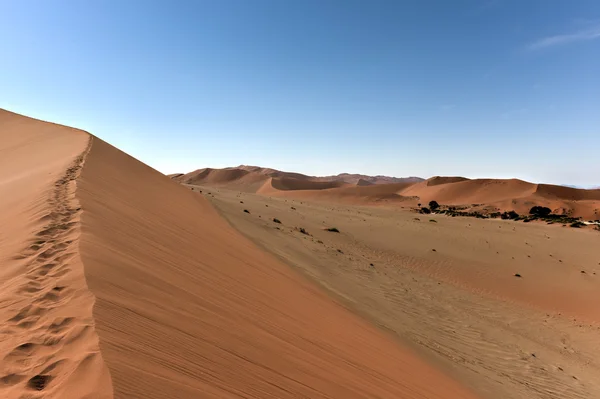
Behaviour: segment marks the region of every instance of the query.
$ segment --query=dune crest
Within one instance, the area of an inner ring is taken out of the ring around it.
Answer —
[[[7,398],[37,397],[41,395],[46,398],[112,398],[112,383],[100,351],[92,313],[94,298],[86,284],[79,249],[81,207],[75,197],[76,183],[88,150],[89,136],[84,132],[27,118],[0,110],[0,187],[2,191],[0,202],[1,209],[10,209],[12,213],[0,215],[0,255],[2,262],[0,296],[2,324],[0,335],[0,396]]]

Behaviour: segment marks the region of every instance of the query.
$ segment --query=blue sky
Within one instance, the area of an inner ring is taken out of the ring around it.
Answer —
[[[470,177],[516,177],[532,181],[585,186],[600,186],[600,1],[441,0],[437,1],[276,0],[152,1],[10,1],[0,0],[0,108],[85,129],[163,172],[184,172],[205,166],[218,167],[251,164],[316,175],[350,172],[404,176],[460,175]]]

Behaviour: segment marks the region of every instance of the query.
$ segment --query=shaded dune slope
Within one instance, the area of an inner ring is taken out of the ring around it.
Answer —
[[[88,289],[78,248],[81,209],[75,198],[76,180],[80,173],[90,138],[85,132],[28,118],[0,110],[0,265],[0,394],[1,398],[112,398],[111,380],[101,354],[92,316],[94,298]]]
[[[273,178],[269,181],[272,187],[277,190],[282,190],[286,191],[291,190],[319,190],[342,187],[349,185],[341,181],[314,181],[301,179],[289,178],[281,177],[283,178]]]
[[[88,285],[97,298],[94,311],[102,352],[111,373],[116,397],[164,398],[229,397],[285,398],[290,397],[333,398],[379,397],[384,398],[468,398],[472,395],[394,342],[390,338],[347,311],[287,267],[261,251],[219,217],[203,197],[181,186],[98,139],[94,139],[81,176],[77,193],[83,208],[81,248]]]
[[[311,189],[310,184],[315,182],[306,183],[304,187],[299,185],[291,189],[283,190],[279,188],[280,185],[274,179],[266,182],[263,185],[257,192],[257,194],[281,197],[300,198],[309,200],[332,201],[340,201],[348,203],[370,203],[384,201],[400,202],[411,201],[415,204],[417,203],[416,199],[401,195],[398,193],[416,183],[375,184],[357,185],[343,184],[336,187],[328,187],[324,185],[319,189]]]

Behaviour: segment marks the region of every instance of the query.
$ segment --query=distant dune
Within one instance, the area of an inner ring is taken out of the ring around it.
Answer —
[[[101,140],[81,131],[32,119],[0,110],[0,277],[0,398],[376,398],[474,398],[468,390],[384,333],[328,297],[325,292],[258,247],[224,221],[203,196],[180,185]],[[202,170],[187,178],[218,183],[254,179],[252,170]]]
[[[297,182],[292,184],[298,190],[311,189],[311,185],[305,186],[298,182],[302,181],[325,183],[332,183],[331,185],[323,184],[318,184],[314,185],[315,189],[339,187],[345,184],[358,185],[381,184],[416,182],[425,180],[417,177],[400,178],[384,176],[369,176],[365,175],[344,173],[333,176],[319,176],[321,177],[309,176],[298,173],[278,171],[274,169],[255,166],[241,165],[242,166],[219,169],[213,169],[207,168],[194,171],[186,174],[179,173],[167,175],[180,183],[188,184],[223,185],[232,185],[239,186],[252,185],[257,182],[262,181],[266,181],[271,178],[276,179],[293,179]],[[288,187],[284,183],[281,187]],[[278,185],[277,181],[273,184]]]
[[[236,168],[216,169],[208,173],[203,169],[184,175],[172,175],[174,180],[188,184],[232,187],[242,191],[259,193],[264,195],[289,197],[365,204],[415,206],[434,200],[441,204],[486,212],[514,210],[521,214],[526,214],[532,206],[538,205],[551,208],[555,213],[596,220],[600,218],[600,189],[588,190],[563,186],[531,183],[516,179],[470,179],[463,177],[452,177],[436,176],[426,180],[414,177],[402,178],[345,174],[323,177],[313,177],[295,173],[283,172],[267,168],[248,166],[241,166]]]

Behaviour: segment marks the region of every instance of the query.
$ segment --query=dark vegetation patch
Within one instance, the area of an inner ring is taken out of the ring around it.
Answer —
[[[276,223],[280,224],[282,223],[279,219],[275,218],[273,218],[273,222]]]
[[[246,209],[244,209],[243,212],[246,213],[250,214],[250,211]]]
[[[520,215],[513,210],[502,212],[484,212],[468,210],[464,207],[450,206],[439,205],[436,201],[431,201],[428,208],[424,207],[419,209],[419,213],[426,214],[434,213],[435,214],[444,214],[453,217],[459,216],[464,217],[473,217],[482,219],[499,218],[507,220],[521,221],[525,223],[533,221],[544,221],[550,224],[559,223],[564,225],[569,224],[573,227],[577,228],[587,226],[581,222],[581,218],[577,218],[562,214],[553,214],[551,208],[540,206],[536,206],[532,207],[527,215]],[[596,227],[600,232],[600,225]]]
[[[329,228],[327,228],[326,231],[338,233],[340,232],[337,228],[333,227]]]

